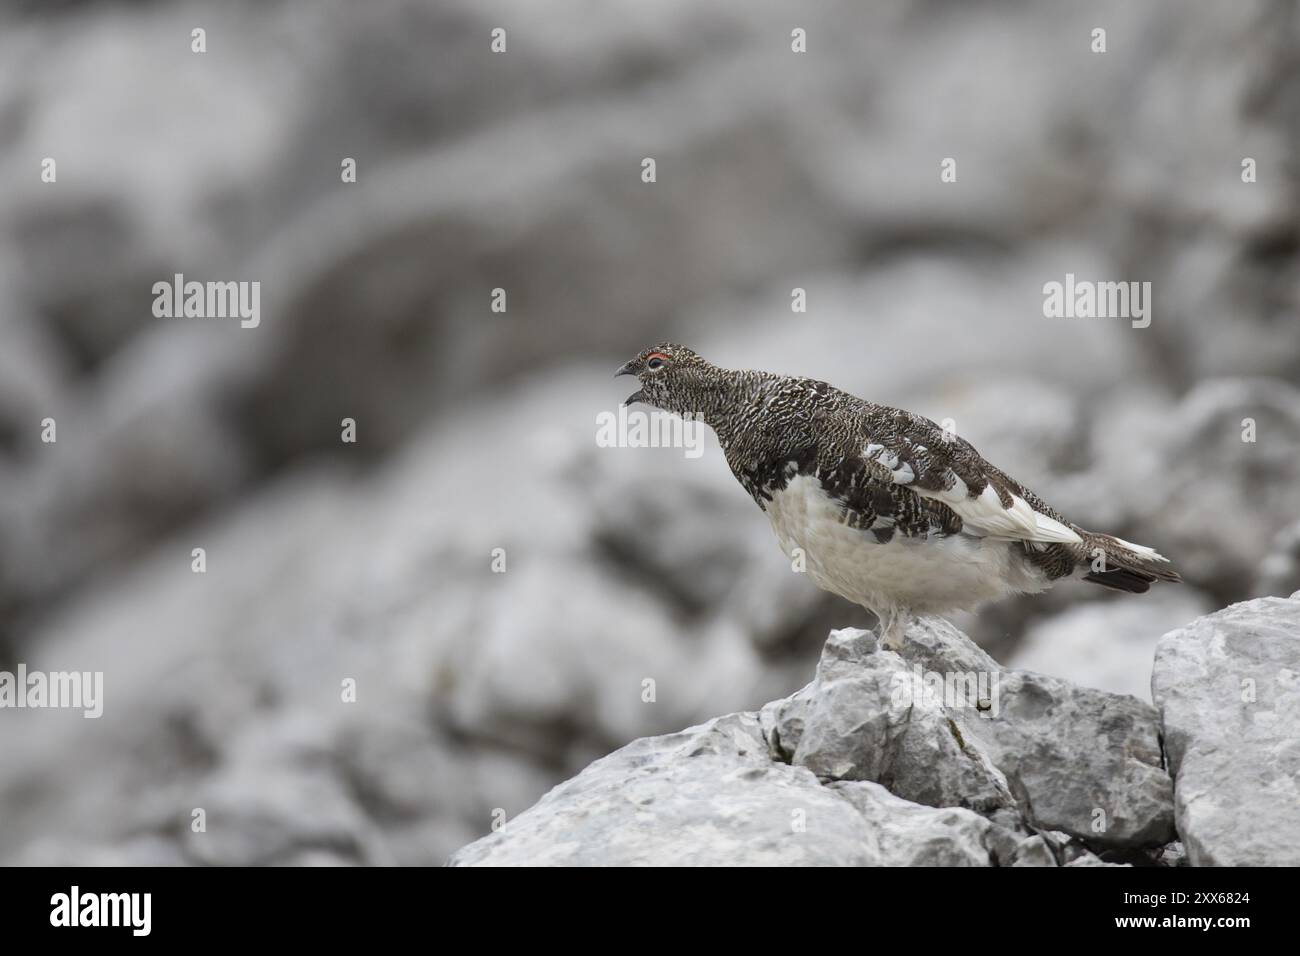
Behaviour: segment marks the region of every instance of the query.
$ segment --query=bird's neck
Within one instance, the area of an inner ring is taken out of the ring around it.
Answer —
[[[735,444],[742,436],[754,430],[760,422],[770,387],[777,377],[767,373],[747,370],[728,373],[721,377],[717,385],[702,396],[700,413],[705,423],[714,429],[724,450]]]

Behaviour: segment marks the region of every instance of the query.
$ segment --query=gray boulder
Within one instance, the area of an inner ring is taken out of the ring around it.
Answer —
[[[953,711],[940,699],[915,692],[907,663],[894,653],[877,651],[875,635],[857,628],[831,632],[812,686],[797,696],[769,707],[775,711],[775,741],[779,753],[825,780],[867,780],[880,783],[906,799],[935,807],[962,806],[982,812],[1016,806],[1004,777],[981,748],[970,747]],[[981,673],[997,673],[999,667],[989,659]]]
[[[1000,851],[1013,856],[1021,841],[980,815],[960,808],[935,809],[903,800],[874,783],[845,781],[824,787],[809,770],[771,761],[757,714],[731,714],[676,734],[638,740],[591,765],[576,777],[551,791],[533,808],[453,856],[449,865],[849,865],[944,865],[987,866],[996,863]]]
[[[1171,784],[1162,766],[1156,710],[1134,698],[1076,686],[1062,679],[1002,668],[949,623],[935,618],[913,622],[901,654],[878,650],[874,636],[854,629],[831,633],[813,685],[788,700],[768,706],[779,752],[826,779],[874,779],[903,797],[933,806],[965,806],[996,817],[1015,812],[1031,827],[1058,830],[1103,847],[1161,846],[1174,838]]]
[[[1175,814],[1188,861],[1193,865],[1300,865],[1300,716],[1300,592],[1290,599],[1265,598],[1233,605],[1165,635],[1157,647],[1152,682],[1152,695],[1161,712],[1166,753],[1175,782]]]
[[[676,734],[638,740],[591,765],[503,828],[456,853],[451,865],[736,865],[1088,865],[1100,862],[1086,846],[1137,851],[1173,840],[1172,784],[1162,768],[1155,710],[1135,699],[1077,687],[1050,677],[1004,670],[946,621],[914,621],[902,654],[879,650],[875,635],[854,628],[831,632],[813,682],[789,698],[772,702],[757,713],[731,714]],[[954,682],[932,687],[933,674]]]

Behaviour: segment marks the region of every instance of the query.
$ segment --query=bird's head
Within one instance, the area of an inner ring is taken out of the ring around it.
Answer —
[[[635,375],[642,387],[624,401],[625,405],[642,402],[664,410],[683,414],[707,412],[715,406],[720,387],[724,384],[726,373],[684,346],[665,343],[647,349],[621,367],[614,375]]]

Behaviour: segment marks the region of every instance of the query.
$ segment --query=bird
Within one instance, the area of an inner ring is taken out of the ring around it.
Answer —
[[[1063,578],[1077,578],[1122,592],[1145,593],[1152,583],[1181,581],[1168,559],[1154,549],[1080,527],[1049,506],[1039,496],[982,457],[971,443],[918,414],[861,399],[820,380],[753,370],[731,370],[716,366],[685,346],[665,342],[646,349],[618,369],[614,376],[635,375],[640,387],[623,404],[641,403],[703,422],[714,430],[731,472],[768,518],[783,552],[805,570],[816,585],[874,613],[881,647],[899,651],[913,617],[968,611],[1010,595],[1039,593]]]

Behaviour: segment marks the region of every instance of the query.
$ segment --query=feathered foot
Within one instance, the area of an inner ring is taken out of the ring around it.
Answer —
[[[878,626],[877,635],[879,639],[879,645],[882,650],[901,651],[904,641],[907,627],[911,619],[910,612],[900,609],[892,609],[878,616]]]

